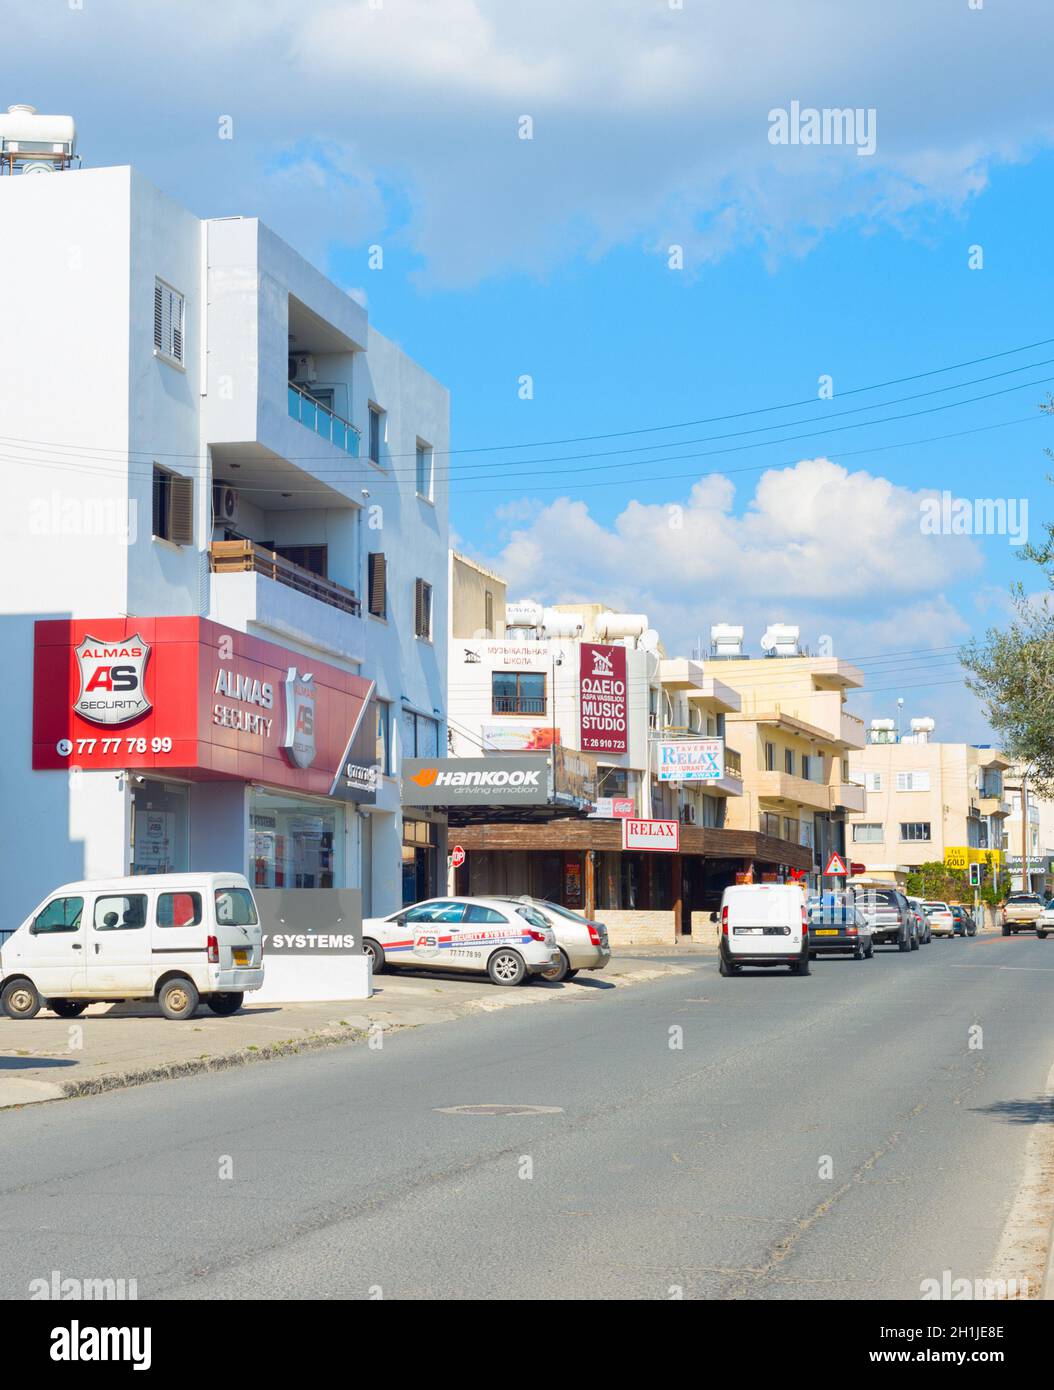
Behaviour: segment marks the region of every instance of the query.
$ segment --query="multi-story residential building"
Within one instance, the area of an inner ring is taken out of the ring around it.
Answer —
[[[866,811],[852,813],[849,853],[872,874],[892,879],[925,862],[941,862],[958,869],[991,856],[992,865],[1003,863],[1004,825],[1011,809],[1004,798],[1002,776],[1009,763],[999,752],[988,747],[933,741],[933,719],[912,719],[912,733],[898,736],[891,719],[872,720],[865,747],[850,752],[850,776],[867,791]]]
[[[500,637],[505,632],[505,608],[507,596],[507,585],[503,578],[456,551],[450,550],[449,591],[450,598],[448,607],[451,639]]]
[[[429,812],[402,813],[397,776],[401,753],[435,753],[445,746],[448,542],[447,491],[435,478],[432,458],[448,452],[448,392],[370,324],[366,310],[253,217],[198,219],[127,166],[0,179],[0,220],[10,272],[0,283],[0,367],[5,385],[4,568],[0,594],[10,671],[2,700],[12,745],[0,810],[9,910],[17,919],[59,881],[143,870],[235,869],[263,888],[361,887],[366,910],[385,911],[436,889],[445,860],[444,819]]]
[[[1028,865],[1025,890],[1041,893],[1048,900],[1054,893],[1054,802],[1036,793],[1030,780],[1026,777],[1023,797],[1022,790],[1022,767],[1016,763],[1004,773],[1004,794],[1011,811],[1004,822],[1005,866],[1009,874],[1011,887],[1022,888],[1022,862],[1027,855]],[[1022,825],[1022,802],[1026,805],[1027,828],[1023,842]]]
[[[850,780],[849,754],[864,744],[864,722],[846,710],[847,692],[864,684],[861,671],[837,657],[801,654],[797,628],[775,629],[769,657],[745,658],[737,650],[743,629],[723,656],[711,659],[706,668],[739,692],[740,710],[726,717],[727,734],[742,759],[744,796],[729,805],[730,825],[798,844],[806,853],[809,885],[816,887],[833,852],[846,856],[846,816],[865,807],[864,791]]]
[[[596,811],[570,815],[557,804],[531,817],[489,809],[485,818],[450,809],[453,836],[467,855],[456,881],[462,892],[529,892],[587,912],[602,912],[610,925],[631,927],[645,918],[661,935],[688,935],[719,902],[723,887],[751,871],[774,879],[811,864],[811,852],[757,827],[730,830],[727,810],[743,794],[739,757],[725,742],[726,721],[739,710],[740,698],[720,671],[709,675],[698,661],[667,658],[645,615],[613,613],[597,603],[546,607],[533,602],[504,603],[505,631],[492,637],[459,637],[451,643],[449,688],[451,749],[458,758],[549,749],[554,760],[569,753],[594,763]],[[637,848],[623,841],[623,820],[639,820],[677,826],[677,851]],[[454,595],[470,592],[475,609],[466,622],[455,612],[454,632],[478,631],[478,580],[454,586]],[[594,681],[615,679],[623,692],[597,709]]]

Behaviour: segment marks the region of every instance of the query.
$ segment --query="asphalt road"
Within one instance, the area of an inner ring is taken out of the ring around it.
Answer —
[[[818,961],[807,979],[771,973],[722,980],[709,956],[682,961],[689,973],[620,991],[564,985],[583,999],[482,1016],[390,1036],[380,1051],[358,1045],[214,1075],[0,1114],[0,1295],[23,1299],[35,1277],[135,1278],[140,1298],[350,1297],[665,1298],[918,1298],[923,1278],[987,1276],[1019,1183],[1054,1055],[1054,940],[983,938],[937,942],[909,956],[881,949],[873,961]],[[488,1103],[560,1107],[554,1112],[511,1116],[443,1114],[443,1108]]]

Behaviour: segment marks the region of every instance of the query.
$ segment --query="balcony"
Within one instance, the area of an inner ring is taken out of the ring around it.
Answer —
[[[816,782],[783,772],[775,771],[763,771],[758,774],[756,786],[757,794],[760,801],[778,802],[788,806],[803,806],[814,810],[825,811],[830,810],[830,790],[826,783]]]
[[[830,802],[832,811],[843,809],[849,812],[863,812],[866,808],[866,792],[864,787],[855,783],[836,783],[830,785]]]
[[[338,416],[312,397],[308,392],[291,382],[287,386],[288,413],[290,417],[352,457],[359,458],[361,433],[354,425]]]
[[[866,746],[866,732],[863,720],[842,710],[840,717],[840,739],[843,745],[856,749],[861,749]]]
[[[996,817],[1008,817],[1011,813],[1011,808],[1008,802],[1002,801],[999,795],[987,796],[982,792],[977,804],[979,813],[983,816]]]
[[[363,660],[365,644],[360,602],[355,593],[337,582],[322,577],[248,540],[214,542],[210,548],[211,590],[209,615],[214,621],[241,631],[267,630],[261,634],[281,641],[289,639],[356,664]]]

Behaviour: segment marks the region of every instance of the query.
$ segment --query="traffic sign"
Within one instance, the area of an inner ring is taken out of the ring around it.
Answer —
[[[824,872],[824,876],[847,876],[847,870],[844,862],[837,852],[833,852],[830,857]]]
[[[455,870],[460,867],[465,863],[466,857],[466,853],[463,847],[459,845],[453,847],[451,856],[452,866]]]

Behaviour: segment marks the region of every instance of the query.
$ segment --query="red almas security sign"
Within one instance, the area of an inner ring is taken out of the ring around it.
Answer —
[[[580,747],[583,752],[625,753],[628,749],[627,664],[626,649],[622,646],[582,643],[580,649]]]
[[[336,667],[304,658],[301,654],[198,618],[134,618],[123,619],[38,621],[35,625],[33,761],[34,769],[159,769],[197,781],[229,777],[359,801],[375,801],[377,777],[374,762],[375,723],[371,724],[373,683]]]

